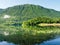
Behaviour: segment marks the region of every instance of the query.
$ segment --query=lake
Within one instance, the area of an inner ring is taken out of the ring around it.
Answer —
[[[60,38],[55,38],[57,39],[47,40],[49,41],[45,41],[42,43],[38,45],[60,45]],[[18,45],[10,42],[4,41],[3,41],[1,43],[0,41],[0,45]],[[39,44],[34,44],[37,45]]]
[[[6,41],[2,41],[1,43],[0,41],[0,45],[16,45],[14,43],[10,43]]]
[[[40,44],[41,45],[60,45],[60,38],[57,38],[52,40],[46,41]]]
[[[56,42],[55,44],[59,44],[60,41],[57,40],[60,40],[60,38],[58,38],[60,34],[60,28],[57,27],[37,27],[37,26],[32,27],[31,25],[29,28],[24,29],[20,27],[17,27],[17,28],[16,27],[8,27],[8,28],[5,26],[5,28],[4,28],[5,30],[3,30],[3,28],[0,31],[1,34],[0,34],[0,45],[50,45],[50,44],[53,45],[53,42]],[[8,29],[9,28],[9,30]],[[55,38],[55,37],[57,37]],[[6,29],[5,28],[6,28]],[[57,41],[57,42],[56,41]]]

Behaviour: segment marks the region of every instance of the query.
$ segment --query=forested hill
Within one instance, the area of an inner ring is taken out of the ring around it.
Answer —
[[[0,15],[2,13],[4,9],[0,9]]]
[[[29,4],[24,4],[26,5],[19,5],[11,7],[4,9],[3,13],[0,15],[10,15],[12,20],[13,18],[11,17],[15,16],[17,18],[14,18],[14,19],[22,21],[34,18],[39,17],[60,17],[60,12],[56,11],[55,10],[42,7],[43,6]],[[1,12],[1,11],[0,10],[0,12]]]
[[[56,16],[59,17],[60,16],[60,12],[56,11],[52,9],[48,9],[38,5],[24,4],[26,5],[20,5],[7,8],[4,13],[11,15],[15,15],[26,16],[35,16],[33,17],[38,16],[54,16],[52,17]]]

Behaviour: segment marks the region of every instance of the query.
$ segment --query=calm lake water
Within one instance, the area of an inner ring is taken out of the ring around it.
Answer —
[[[38,45],[59,45],[60,45],[60,38],[56,38],[56,39],[45,41],[42,43]],[[1,43],[0,41],[0,45],[15,45],[17,44],[6,42],[8,41],[2,41]],[[35,44],[37,45],[39,44]]]
[[[60,38],[57,38],[52,40],[46,41],[40,44],[41,45],[60,45]]]
[[[3,42],[0,42],[0,45],[16,45],[14,43],[10,43],[5,41],[1,41]]]
[[[7,31],[3,30],[0,30],[1,33],[2,31],[2,34],[0,34],[0,45],[60,45],[60,29],[54,30],[56,29],[52,30],[54,29],[48,30],[49,29],[41,31],[37,30],[37,32],[34,30],[28,30],[30,31],[26,30],[21,30],[23,29],[19,30],[16,30],[12,29],[14,30],[7,30],[9,31],[5,30]]]

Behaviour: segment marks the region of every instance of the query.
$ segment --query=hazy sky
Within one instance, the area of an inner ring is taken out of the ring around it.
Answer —
[[[40,5],[44,7],[50,8],[60,11],[60,0],[0,0],[0,8],[5,8],[10,7],[16,5],[27,4],[31,4]]]

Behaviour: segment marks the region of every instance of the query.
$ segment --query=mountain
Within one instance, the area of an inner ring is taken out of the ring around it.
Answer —
[[[25,4],[23,5],[19,5],[11,7],[4,9],[3,13],[1,14],[2,16],[7,15],[9,15],[11,17],[7,20],[11,21],[9,20],[13,21],[17,21],[22,22],[26,20],[32,19],[38,17],[58,17],[56,18],[60,17],[60,12],[55,10],[42,7],[43,6],[29,4]]]
[[[0,15],[3,11],[3,9],[0,9]]]
[[[53,24],[58,23],[59,24],[60,23],[60,19],[58,20],[56,19],[60,18],[60,12],[59,11],[55,11],[55,10],[42,7],[43,6],[28,4],[24,4],[26,5],[19,5],[11,7],[9,7],[5,9],[0,9],[0,41],[4,41],[11,42],[18,45],[33,45],[37,44],[38,45],[44,41],[48,40],[49,39],[53,39],[53,37],[54,37],[58,34],[59,34],[60,29],[59,31],[60,27],[55,27],[55,24],[54,27],[52,26],[53,27],[49,26],[50,27],[46,26],[47,27],[43,26],[45,27],[42,26],[41,28],[40,23],[48,23],[46,24],[53,23]],[[51,19],[54,18],[54,20]]]

